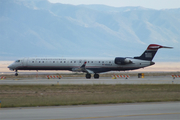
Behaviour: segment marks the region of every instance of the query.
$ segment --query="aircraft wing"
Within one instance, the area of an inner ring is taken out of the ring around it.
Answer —
[[[92,74],[94,74],[94,72],[90,70],[86,69],[87,73]]]
[[[90,70],[85,68],[87,62],[85,61],[83,65],[81,67],[77,68],[72,68],[72,71],[75,72],[85,72],[90,74],[94,74],[94,72]]]

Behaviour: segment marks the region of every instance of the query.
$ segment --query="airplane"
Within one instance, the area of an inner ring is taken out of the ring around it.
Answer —
[[[15,61],[15,62],[8,66],[9,69],[15,71],[15,76],[18,76],[18,70],[64,70],[68,70],[74,72],[85,72],[86,74],[85,78],[89,79],[91,78],[91,74],[94,74],[94,78],[97,79],[99,78],[99,73],[113,71],[119,71],[134,70],[142,68],[153,65],[156,63],[152,61],[158,49],[163,48],[171,48],[173,47],[168,47],[155,44],[150,44],[147,48],[142,54],[141,56],[135,57],[123,57],[103,58],[71,58],[51,57],[41,57],[25,58],[19,59]]]

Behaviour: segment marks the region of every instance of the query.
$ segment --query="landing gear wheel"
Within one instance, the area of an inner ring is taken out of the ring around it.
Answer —
[[[86,74],[86,78],[89,79],[91,78],[91,74]]]
[[[18,73],[15,73],[15,76],[18,76]]]
[[[16,74],[15,72],[15,76],[18,76],[18,72],[19,71],[15,70]]]
[[[94,78],[97,79],[99,79],[99,74],[94,74]]]

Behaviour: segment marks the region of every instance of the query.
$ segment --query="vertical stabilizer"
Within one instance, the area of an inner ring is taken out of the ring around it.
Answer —
[[[173,47],[168,47],[155,44],[150,44],[148,47],[141,56],[137,57],[134,57],[134,59],[138,59],[152,61],[152,59],[153,59],[155,55],[158,50],[158,49],[163,48],[171,48]]]

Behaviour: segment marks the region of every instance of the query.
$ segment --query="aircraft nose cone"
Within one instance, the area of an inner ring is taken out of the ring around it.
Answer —
[[[7,67],[11,70],[13,70],[14,69],[12,64],[11,64]]]
[[[150,64],[150,65],[154,65],[156,63],[151,61]]]
[[[9,65],[8,68],[11,68],[12,66],[13,65]]]

